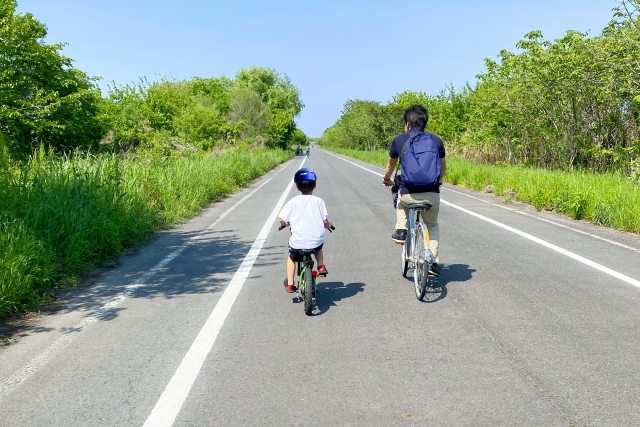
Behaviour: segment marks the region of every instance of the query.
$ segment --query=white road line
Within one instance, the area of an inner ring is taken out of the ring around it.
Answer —
[[[201,330],[176,371],[143,426],[144,427],[168,427],[172,426],[200,371],[202,366],[214,343],[222,327],[254,264],[259,255],[273,224],[293,185],[293,179],[276,204],[255,241]],[[306,156],[300,166],[306,161]]]
[[[584,264],[623,281],[636,287],[640,288],[640,281],[604,266],[574,253],[546,241],[524,232],[489,218],[466,209],[441,199],[441,203],[445,204],[470,215],[514,233],[562,254]],[[352,162],[334,154],[328,153],[329,154],[372,173],[379,176],[383,175]]]
[[[321,150],[328,154],[335,157],[340,159],[344,161],[360,168],[377,175],[381,177],[385,176],[384,175],[366,168],[362,166],[348,160],[342,157],[336,155],[332,153],[325,150]]]
[[[223,219],[236,209],[240,205],[267,184],[273,177],[265,181],[223,213],[217,220],[195,236],[191,237],[187,242],[176,249],[159,262],[121,292],[84,320],[72,328],[70,332],[59,338],[41,353],[30,361],[22,368],[0,384],[0,400],[7,396],[20,384],[28,379],[55,357],[94,323],[104,318],[133,293],[138,288],[142,287],[152,277],[164,268],[190,245],[200,239]],[[286,164],[278,173],[286,168]]]
[[[597,235],[581,230],[562,224],[546,219],[535,216],[500,204],[493,203],[489,201],[476,197],[448,188],[442,188],[446,191],[454,193],[491,205],[504,209],[541,221],[585,235],[625,249],[640,253],[640,249],[623,244]],[[380,176],[384,176],[383,175],[359,165],[327,151],[323,150],[324,152],[354,165],[358,167]]]
[[[585,235],[608,243],[635,252],[640,253],[640,249],[623,244],[600,236],[553,221],[535,216],[528,213],[499,204],[488,201],[448,188],[446,188],[446,191],[458,194],[463,196],[469,198],[504,209],[541,221]]]

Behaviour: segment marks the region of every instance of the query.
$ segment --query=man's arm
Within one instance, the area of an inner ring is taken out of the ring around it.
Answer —
[[[390,157],[388,161],[383,179],[383,184],[388,187],[389,187],[393,185],[393,181],[391,180],[391,176],[397,164],[398,160],[397,158],[392,158]]]
[[[441,171],[439,179],[439,183],[442,184],[444,175],[445,175],[446,169],[446,158],[442,158],[441,161]]]
[[[324,226],[326,229],[330,229],[333,224],[327,219],[329,218],[325,218],[324,221]]]

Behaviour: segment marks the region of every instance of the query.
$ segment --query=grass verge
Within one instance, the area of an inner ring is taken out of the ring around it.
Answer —
[[[108,155],[60,158],[40,152],[19,168],[0,164],[0,318],[24,309],[36,307],[51,298],[56,287],[75,285],[81,276],[96,266],[107,264],[127,248],[142,244],[153,233],[196,215],[210,202],[227,196],[292,156],[289,151],[260,149],[243,152],[236,152],[217,157],[196,157],[172,159],[156,163],[126,160],[116,155]]]
[[[479,164],[455,157],[448,157],[445,181],[482,192],[490,186],[493,193],[500,196],[505,196],[507,201],[516,200],[532,205],[539,210],[550,210],[565,214],[575,219],[583,219],[591,221],[596,224],[631,232],[640,233],[640,183],[634,182],[624,177],[612,174],[597,174],[586,172],[566,172],[518,166]],[[331,149],[331,151],[378,165],[386,166],[389,152],[383,151],[370,152],[348,149]]]

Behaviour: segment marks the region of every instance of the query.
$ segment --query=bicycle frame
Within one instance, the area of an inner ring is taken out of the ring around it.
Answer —
[[[303,260],[297,263],[297,270],[298,280],[297,293],[299,298],[303,298],[304,292],[303,285],[306,286],[305,279],[305,269],[311,269],[312,273],[312,286],[313,286],[312,290],[315,294],[316,288],[316,278],[313,274],[314,261],[310,255],[303,255]]]

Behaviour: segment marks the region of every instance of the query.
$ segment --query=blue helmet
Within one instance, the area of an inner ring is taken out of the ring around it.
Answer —
[[[297,183],[304,181],[309,181],[316,182],[317,178],[315,173],[311,170],[307,168],[302,168],[296,172],[294,178],[294,182]]]

